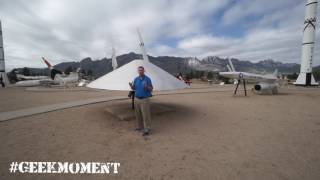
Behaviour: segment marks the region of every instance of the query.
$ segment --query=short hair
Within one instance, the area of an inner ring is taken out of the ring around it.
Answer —
[[[139,66],[138,69],[143,69],[144,71],[144,67],[143,66]]]

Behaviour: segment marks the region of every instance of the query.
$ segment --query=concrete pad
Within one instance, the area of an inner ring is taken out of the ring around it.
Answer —
[[[134,110],[131,107],[131,103],[127,102],[125,103],[121,102],[117,102],[117,103],[108,104],[108,105],[105,109],[106,112],[119,119],[120,120],[125,121],[134,120],[135,118]],[[151,110],[151,116],[155,116],[164,114],[175,111],[174,110],[174,108],[170,106],[164,104],[154,103],[151,102],[150,106]]]
[[[128,97],[118,96],[112,96],[114,97],[95,98],[87,99],[76,101],[61,103],[48,105],[30,108],[5,112],[1,112],[0,115],[0,122],[19,118],[44,113],[60,110],[75,107],[91,104],[92,104],[111,101],[118,100],[123,100],[128,99]]]
[[[72,87],[56,86],[45,87],[39,86],[41,87],[36,86],[38,87],[29,87],[25,88],[25,91],[40,92],[65,92],[72,91],[70,92],[81,91],[98,91],[98,90],[86,88],[87,87]]]

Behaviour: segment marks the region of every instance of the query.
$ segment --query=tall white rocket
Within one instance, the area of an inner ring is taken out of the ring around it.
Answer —
[[[295,85],[306,86],[315,86],[320,84],[316,83],[314,78],[312,74],[312,66],[314,50],[315,42],[316,23],[317,7],[317,0],[308,0],[306,6],[306,12],[304,24],[303,34],[302,51],[301,64],[300,73],[295,83],[294,82]]]
[[[112,47],[112,66],[114,71],[118,66],[116,58],[116,52],[114,47]]]
[[[0,22],[0,79],[2,79],[2,80],[5,85],[9,84],[8,78],[6,73],[5,70],[5,66],[4,53],[3,40],[2,31],[1,20]],[[0,85],[1,87],[1,83]]]
[[[148,56],[147,55],[146,50],[144,46],[144,42],[143,41],[142,36],[139,29],[137,29],[138,37],[139,35],[139,40],[140,44],[139,45],[141,49],[143,57],[143,61],[144,60],[147,62],[149,62]]]

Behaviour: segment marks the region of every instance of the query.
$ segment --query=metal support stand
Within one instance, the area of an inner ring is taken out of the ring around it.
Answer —
[[[238,82],[236,86],[236,88],[234,92],[234,95],[236,95],[238,90],[238,88],[241,82],[241,79],[243,81],[243,85],[245,93],[245,96],[247,96],[246,84],[245,79],[244,79],[242,74],[239,74],[239,77]]]
[[[132,102],[131,106],[133,110],[135,108],[134,104],[135,98],[135,90],[134,92],[133,90],[129,92],[128,97],[130,97],[132,101]]]
[[[243,79],[244,90],[245,92],[245,96],[247,96],[246,85],[245,79]]]
[[[234,95],[236,95],[239,85],[241,82],[240,81],[242,80],[238,79],[235,91],[234,90]]]
[[[134,104],[135,98],[135,96],[133,94],[132,99],[132,108],[134,111],[135,108]]]

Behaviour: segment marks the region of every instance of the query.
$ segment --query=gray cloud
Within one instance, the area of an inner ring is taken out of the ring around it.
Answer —
[[[234,57],[246,60],[255,61],[266,59],[274,59],[278,61],[300,63],[303,25],[305,10],[305,2],[284,1],[272,3],[269,1],[249,1],[245,0],[226,11],[223,16],[224,23],[223,26],[227,26],[248,16],[261,16],[260,20],[250,22],[244,36],[235,38],[216,36],[213,34],[207,34],[186,38],[179,42],[178,49],[186,54],[202,56],[214,55],[226,57]],[[317,41],[315,51],[314,65],[320,65],[320,48],[318,48],[320,39],[319,34],[319,29],[317,29]],[[289,7],[289,2],[294,2],[290,5]]]
[[[12,68],[18,66],[30,66],[43,67],[40,56],[45,56],[49,58],[53,64],[66,60],[77,60],[89,56],[95,58],[100,58],[110,55],[111,46],[115,46],[118,53],[125,53],[131,51],[139,51],[136,33],[136,28],[140,26],[147,44],[157,44],[157,40],[164,36],[170,38],[178,37],[182,38],[201,31],[204,18],[221,7],[227,4],[216,1],[206,0],[199,4],[196,0],[176,1],[160,1],[132,0],[120,1],[114,0],[110,1],[90,0],[92,1],[80,0],[31,0],[27,1],[19,0],[6,0],[0,2],[0,15],[3,25],[7,67]]]
[[[53,65],[62,61],[79,60],[85,57],[100,58],[111,55],[111,46],[115,46],[118,54],[125,53],[132,51],[139,52],[138,41],[135,28],[140,27],[150,54],[157,55],[204,56],[208,55],[231,56],[255,61],[259,59],[270,58],[286,62],[299,62],[302,33],[302,24],[304,16],[304,4],[299,1],[285,0],[277,3],[268,1],[252,1],[244,0],[232,5],[231,0],[220,1],[216,0],[205,0],[201,1],[193,0],[176,1],[164,0],[149,1],[145,0],[128,0],[124,1],[110,0],[106,1],[96,0],[89,1],[85,0],[1,0],[0,5],[0,17],[2,21],[5,47],[5,55],[7,68],[21,67],[25,66],[44,67],[44,64],[40,61],[40,57],[44,56],[51,60]],[[225,27],[249,16],[261,16],[260,20],[248,23],[248,28],[243,37],[216,36],[214,32],[209,34],[205,30],[211,15],[221,13],[221,9],[226,9],[222,17]],[[168,45],[161,41],[165,39],[178,39],[177,45]],[[315,61],[319,60],[319,48],[317,48]],[[290,5],[291,8],[284,8]]]

